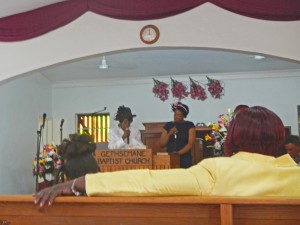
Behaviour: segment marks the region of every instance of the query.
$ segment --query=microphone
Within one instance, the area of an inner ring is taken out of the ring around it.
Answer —
[[[62,144],[62,138],[63,140],[62,135],[62,129],[63,131],[62,127],[64,122],[64,119],[61,119],[60,128],[60,141]]]
[[[60,127],[62,127],[64,122],[64,119],[62,119],[60,125]]]
[[[108,108],[106,107],[105,107],[101,110],[97,111],[93,113],[92,114],[92,115],[97,114],[106,110]]]
[[[127,139],[127,144],[129,144],[129,137],[131,136],[128,136]],[[126,130],[129,130],[129,128],[126,128]]]
[[[178,130],[175,134],[174,132],[174,137],[176,141],[177,138],[177,134]],[[174,122],[174,126],[177,130],[176,124]]]
[[[43,114],[43,119],[42,128],[44,128],[46,117],[46,113]]]

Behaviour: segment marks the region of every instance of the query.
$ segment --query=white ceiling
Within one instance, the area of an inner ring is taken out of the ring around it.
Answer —
[[[38,70],[41,73],[54,83],[66,83],[68,82],[88,80],[94,81],[98,79],[116,79],[114,80],[129,78],[153,78],[174,76],[179,75],[193,75],[197,74],[202,75],[237,73],[243,73],[267,71],[275,71],[300,70],[300,63],[267,56],[264,60],[254,60],[254,54],[250,54],[212,50],[194,49],[154,49],[152,50],[146,50],[127,52],[120,52],[111,54],[105,56],[109,68],[105,70],[99,68],[103,56],[100,55],[65,63]]]
[[[100,71],[99,67],[103,55],[97,55],[86,58],[63,63],[46,68],[41,69],[38,71],[54,83],[81,81],[83,80],[112,79],[139,78],[182,75],[197,74],[206,74],[210,75],[215,74],[265,71],[296,70],[300,70],[300,62],[294,62],[272,57],[268,57],[259,61],[253,59],[254,54],[235,52],[230,52],[202,49],[149,49],[140,51],[136,50],[132,52],[117,52],[105,55],[109,69]],[[16,0],[0,0],[0,18],[6,16],[24,12],[50,4],[62,1],[60,0],[28,0],[24,1]]]

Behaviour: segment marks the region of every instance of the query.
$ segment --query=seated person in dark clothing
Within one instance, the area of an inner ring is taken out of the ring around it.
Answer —
[[[286,151],[294,160],[299,166],[300,164],[300,140],[299,136],[295,135],[288,135],[287,137],[286,135],[284,146]]]
[[[89,173],[95,173],[100,171],[96,160],[94,157],[94,153],[96,148],[96,144],[92,142],[91,136],[84,134],[78,135],[80,134],[70,134],[68,139],[64,139],[62,144],[58,148],[59,153],[63,158],[63,164],[57,175],[56,179],[56,183],[60,182],[64,182],[65,179],[69,180],[70,179],[74,179],[78,177],[83,176]]]
[[[192,161],[191,148],[193,147],[195,140],[195,127],[194,123],[190,121],[186,121],[185,119],[189,112],[188,106],[180,102],[172,103],[172,110],[174,113],[174,120],[166,123],[163,128],[163,131],[161,135],[160,142],[161,147],[166,147],[168,152],[172,154],[178,154],[180,157],[180,168],[187,168],[192,166]]]

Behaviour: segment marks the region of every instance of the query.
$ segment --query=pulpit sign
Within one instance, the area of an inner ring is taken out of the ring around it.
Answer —
[[[150,149],[126,149],[104,150],[99,150],[99,149],[95,151],[95,157],[97,161],[99,167],[102,172],[109,171],[121,170],[132,169],[152,169],[152,150]]]

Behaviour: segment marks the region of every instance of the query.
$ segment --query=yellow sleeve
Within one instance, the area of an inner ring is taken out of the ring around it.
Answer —
[[[153,196],[198,195],[207,195],[211,192],[213,183],[211,173],[199,163],[199,164],[187,169],[150,170],[147,169],[143,170],[131,170],[111,172],[105,172],[94,174],[90,174],[86,175],[86,191],[88,196]]]

